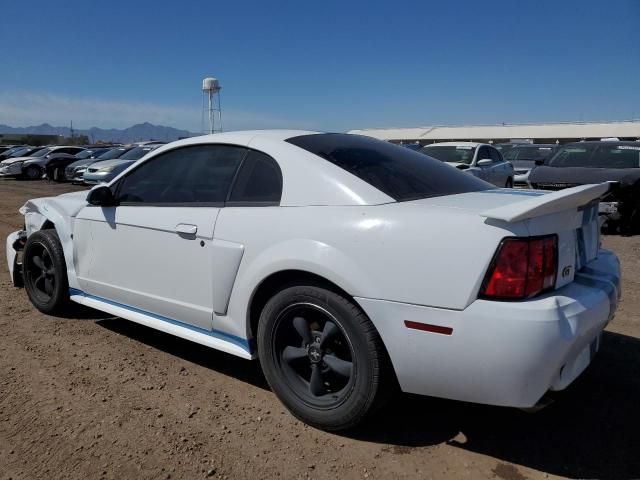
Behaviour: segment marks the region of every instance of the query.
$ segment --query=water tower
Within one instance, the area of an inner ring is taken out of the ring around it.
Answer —
[[[213,133],[222,131],[222,117],[220,99],[220,93],[221,87],[218,80],[212,77],[207,77],[202,81],[203,101],[203,118],[204,116],[205,107],[207,109],[209,124],[208,133]]]

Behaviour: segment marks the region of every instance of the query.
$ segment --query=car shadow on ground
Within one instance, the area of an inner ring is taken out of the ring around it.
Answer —
[[[266,390],[270,389],[262,373],[259,363],[245,360],[223,352],[212,349],[148,327],[119,318],[112,317],[97,321],[99,325],[111,331],[128,337],[156,349],[188,361]]]
[[[391,453],[406,454],[417,448],[445,443],[449,445],[548,473],[574,478],[592,478],[605,479],[640,478],[640,343],[639,339],[605,331],[601,350],[589,369],[565,391],[555,394],[555,402],[535,414],[515,409],[485,406],[432,398],[401,394],[359,427],[342,435],[361,441],[387,444]],[[103,327],[170,354],[263,389],[269,389],[258,362],[249,362],[122,319],[110,319],[97,322]]]

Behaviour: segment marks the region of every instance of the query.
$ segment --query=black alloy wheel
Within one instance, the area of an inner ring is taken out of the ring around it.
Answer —
[[[317,408],[331,408],[342,403],[350,392],[355,374],[353,349],[337,319],[326,310],[312,303],[301,303],[291,305],[280,313],[273,338],[273,351],[286,382],[295,394],[304,402]]]
[[[41,230],[30,235],[25,245],[22,263],[24,284],[27,293],[31,302],[36,308],[44,313],[55,313],[68,305],[69,301],[68,283],[64,255],[56,230]]]
[[[325,430],[336,431],[353,427],[385,403],[398,387],[384,344],[372,322],[354,301],[342,294],[316,285],[296,285],[283,288],[268,300],[261,313],[256,337],[259,357],[264,374],[273,391],[294,416],[308,424]]]

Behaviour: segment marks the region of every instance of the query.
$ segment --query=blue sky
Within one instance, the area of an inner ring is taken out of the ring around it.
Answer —
[[[73,120],[76,127],[125,127],[144,120],[199,131],[201,126],[201,79],[207,75],[218,76],[222,85],[222,104],[226,129],[296,127],[340,131],[350,128],[571,120],[607,120],[640,117],[640,0],[484,1],[475,0],[358,2],[325,0],[321,2],[116,0],[102,1],[2,1],[0,76],[0,123],[21,126],[46,122],[59,126]]]

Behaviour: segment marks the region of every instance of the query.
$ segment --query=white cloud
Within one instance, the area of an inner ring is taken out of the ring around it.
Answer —
[[[67,126],[72,119],[76,128],[83,129],[92,127],[109,128],[125,128],[137,123],[147,122],[184,129],[194,132],[200,132],[202,125],[202,113],[200,107],[163,105],[141,102],[114,101],[96,98],[78,98],[42,93],[18,92],[0,92],[0,124],[18,127],[37,125],[47,123],[56,126]],[[239,111],[226,108],[223,113],[224,130],[260,128],[314,128],[310,122],[296,121],[278,117],[266,113]]]

